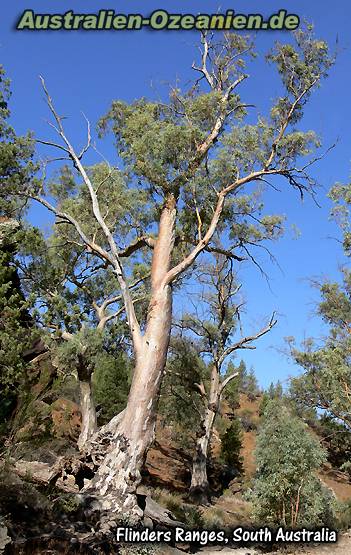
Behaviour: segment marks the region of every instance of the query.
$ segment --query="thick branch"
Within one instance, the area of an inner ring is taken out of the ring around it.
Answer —
[[[137,352],[141,339],[140,327],[135,313],[134,308],[123,267],[120,261],[118,250],[111,232],[102,216],[97,195],[87,173],[81,162],[81,155],[77,154],[65,134],[62,124],[62,119],[57,113],[47,89],[43,78],[41,78],[42,85],[46,96],[48,105],[54,117],[58,127],[54,127],[66,146],[69,155],[74,165],[81,176],[89,192],[92,204],[93,214],[104,234],[111,250],[111,255],[109,255],[109,260],[113,267],[121,289],[134,346]],[[80,235],[85,243],[86,236]],[[88,142],[90,132],[88,128]]]
[[[170,269],[165,278],[165,283],[170,283],[191,266],[191,265],[202,251],[206,249],[215,232],[223,210],[226,196],[240,187],[245,184],[258,179],[263,175],[278,175],[282,173],[282,170],[270,169],[264,169],[256,172],[253,172],[229,185],[218,193],[218,200],[210,224],[206,233],[193,250],[181,262],[171,269]]]
[[[194,386],[200,394],[202,398],[206,401],[207,401],[207,393],[203,382],[201,380],[201,383],[194,383]]]
[[[142,236],[137,239],[120,252],[119,250],[119,257],[123,258],[128,257],[135,252],[145,246],[149,247],[149,248],[153,249],[155,245],[155,241],[153,238],[146,236]]]

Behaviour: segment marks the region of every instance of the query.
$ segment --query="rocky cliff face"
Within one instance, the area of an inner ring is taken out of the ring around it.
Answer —
[[[34,358],[28,365],[26,390],[21,394],[13,424],[13,443],[24,452],[33,460],[38,446],[46,444],[50,451],[50,445],[56,447],[66,445],[68,450],[71,445],[75,445],[80,432],[81,420],[80,408],[78,402],[78,387],[75,379],[62,379],[58,370],[51,360],[50,352],[46,350]]]

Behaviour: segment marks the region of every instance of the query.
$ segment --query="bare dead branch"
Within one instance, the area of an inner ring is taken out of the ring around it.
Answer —
[[[89,149],[91,145],[91,133],[90,122],[86,117],[84,113],[83,112],[83,116],[87,123],[87,140],[86,144],[78,156],[79,160],[80,158],[81,160],[84,155]]]
[[[273,313],[271,318],[267,326],[266,326],[261,330],[255,334],[241,338],[241,339],[226,349],[223,353],[220,358],[221,363],[231,354],[236,350],[241,349],[255,349],[255,346],[249,344],[266,334],[276,325],[277,321],[275,318],[275,313]]]
[[[53,126],[60,136],[71,159],[74,166],[80,174],[88,190],[91,199],[93,212],[94,216],[105,236],[111,250],[106,259],[111,263],[120,286],[126,310],[127,318],[132,337],[136,352],[139,350],[141,339],[140,327],[135,313],[133,304],[123,267],[120,261],[117,246],[111,232],[102,216],[96,192],[79,156],[76,152],[65,134],[62,122],[62,118],[56,111],[43,78],[40,77],[43,88],[49,108],[58,126]],[[91,246],[91,242],[82,231],[77,224],[69,215],[65,214],[64,219],[75,225],[76,229],[81,231],[80,235],[83,241],[89,246]],[[90,144],[90,126],[88,129],[88,141]],[[99,246],[98,250],[106,252]],[[97,245],[94,244],[96,250]]]
[[[233,379],[239,375],[239,372],[235,372],[227,376],[220,385],[219,395],[221,396],[224,390],[227,386]]]

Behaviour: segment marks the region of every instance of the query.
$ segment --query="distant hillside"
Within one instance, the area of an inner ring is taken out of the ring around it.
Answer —
[[[260,422],[259,410],[262,396],[258,396],[252,401],[244,394],[240,394],[240,406],[234,411],[243,424],[242,456],[243,460],[243,475],[233,480],[220,496],[215,499],[212,507],[203,509],[204,514],[218,512],[225,523],[232,525],[249,521],[250,505],[241,497],[242,483],[248,483],[255,473],[255,461],[254,454],[257,432]],[[144,484],[150,487],[165,489],[182,499],[186,497],[190,481],[190,459],[185,452],[175,446],[171,438],[171,428],[158,426],[156,433],[156,440],[147,457]],[[339,501],[346,501],[351,500],[351,485],[348,475],[334,468],[330,464],[326,464],[320,474],[320,478],[326,486],[332,490]],[[211,450],[214,462],[218,456],[220,451],[220,439],[218,431],[215,429],[212,437]],[[222,411],[223,418],[230,419],[232,414],[224,401]],[[311,433],[315,434],[311,427]]]

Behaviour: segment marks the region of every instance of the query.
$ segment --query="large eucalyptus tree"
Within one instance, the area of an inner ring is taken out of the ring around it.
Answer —
[[[95,219],[95,226],[92,230],[78,209],[59,202],[53,204],[45,192],[45,182],[40,180],[29,187],[25,194],[37,200],[55,214],[57,222],[71,227],[80,246],[111,267],[122,296],[133,347],[135,364],[127,406],[121,415],[113,420],[111,446],[86,490],[96,497],[98,507],[119,517],[128,515],[131,520],[140,518],[142,512],[137,504],[135,494],[145,456],[154,436],[157,402],[165,366],[172,322],[172,292],[174,285],[193,265],[198,257],[207,251],[217,251],[214,234],[223,236],[221,251],[234,260],[242,255],[249,237],[239,234],[227,241],[232,226],[244,216],[247,193],[253,194],[272,178],[285,178],[286,182],[301,193],[312,188],[314,183],[309,173],[314,151],[320,144],[314,133],[298,130],[306,103],[332,64],[326,43],[313,38],[311,30],[296,32],[293,43],[277,44],[267,60],[276,66],[282,81],[282,90],[265,119],[261,114],[254,123],[244,123],[250,105],[241,98],[240,91],[246,78],[245,62],[253,53],[253,46],[246,36],[232,33],[216,37],[203,34],[201,42],[201,61],[193,66],[197,79],[186,93],[174,87],[167,102],[141,99],[131,103],[114,101],[109,112],[100,122],[100,130],[112,129],[124,184],[117,195],[104,192],[105,179],[94,181],[82,160],[91,143],[90,126],[86,146],[80,151],[75,149],[65,132],[64,119],[56,109],[43,80],[43,85],[59,141],[47,140],[42,142],[60,152],[60,156],[70,159]],[[144,324],[137,317],[129,284],[131,279],[124,262],[127,256],[137,260],[141,249],[149,251],[151,282],[150,300]],[[114,227],[119,205],[129,193],[136,200],[124,221],[123,235]],[[263,221],[262,226],[274,225],[275,221]],[[144,205],[137,211],[139,197]]]

